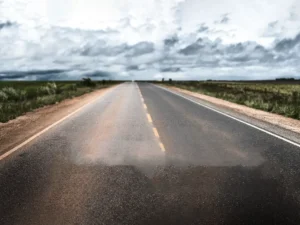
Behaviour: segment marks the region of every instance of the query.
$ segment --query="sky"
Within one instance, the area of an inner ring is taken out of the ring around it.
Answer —
[[[203,80],[209,79],[226,80],[272,79],[280,77],[291,77],[300,78],[300,0],[132,0],[0,0],[0,80],[10,79],[23,80],[59,80],[78,79],[88,76],[94,79],[154,79]]]

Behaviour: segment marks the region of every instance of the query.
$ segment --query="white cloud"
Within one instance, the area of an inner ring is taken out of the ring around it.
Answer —
[[[178,79],[194,79],[214,77],[219,77],[223,79],[233,77],[252,78],[256,77],[265,78],[280,76],[298,76],[300,66],[296,63],[300,57],[300,45],[297,34],[300,33],[300,2],[295,0],[257,0],[253,1],[243,0],[146,0],[115,0],[111,1],[87,0],[2,0],[0,5],[0,70],[2,74],[6,71],[51,70],[56,69],[69,71],[63,74],[70,77],[101,70],[108,71],[111,76],[128,77],[132,76],[144,79],[166,76],[171,76]]]

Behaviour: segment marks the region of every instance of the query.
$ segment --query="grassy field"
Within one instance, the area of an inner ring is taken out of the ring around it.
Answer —
[[[300,81],[260,81],[240,82],[196,81],[170,81],[172,80],[163,82],[165,84],[174,86],[192,91],[219,98],[236,103],[258,109],[278,114],[297,119],[300,119]]]
[[[118,81],[106,81],[106,80],[94,82],[89,79],[87,79],[80,81],[55,81],[51,82],[29,81],[0,81],[0,122],[6,122],[34,109],[48,105],[55,104],[65,99],[76,97],[92,91],[98,89],[104,88],[114,84],[119,83]]]

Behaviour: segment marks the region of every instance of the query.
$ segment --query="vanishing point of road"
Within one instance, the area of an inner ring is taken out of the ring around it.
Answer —
[[[120,224],[132,225],[139,224],[257,224],[300,224],[300,149],[298,145],[215,111],[152,84],[129,82],[117,86],[109,90],[101,97],[20,148],[0,161],[0,225],[23,225]]]

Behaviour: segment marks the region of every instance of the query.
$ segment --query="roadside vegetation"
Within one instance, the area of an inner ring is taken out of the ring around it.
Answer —
[[[167,85],[173,86],[211,96],[254,108],[282,115],[296,119],[300,119],[300,80],[279,79],[274,81],[257,81],[233,82],[221,81],[223,82],[215,81],[173,81],[170,79],[167,81],[163,80],[162,82],[157,82]]]
[[[25,113],[44,106],[47,105],[55,104],[65,99],[71,98],[85,94],[94,91],[94,90],[104,88],[114,84],[118,83],[118,81],[111,81],[107,80],[97,81],[93,81],[89,78],[85,78],[80,81],[52,81],[48,82],[40,81],[0,81],[0,122],[6,122],[19,116]]]

